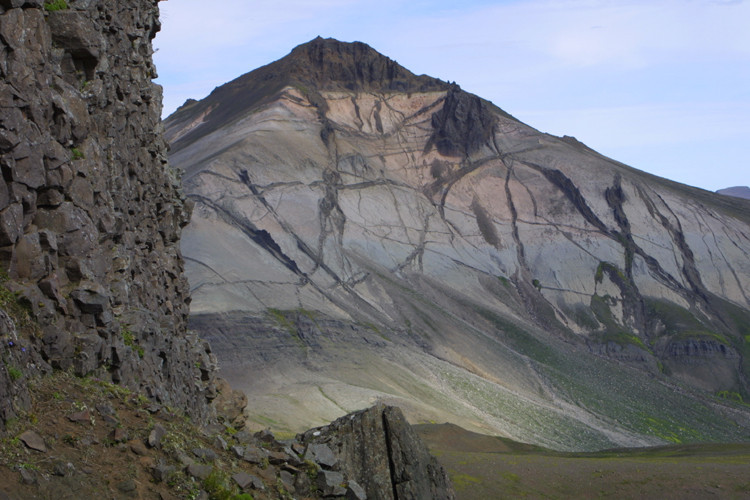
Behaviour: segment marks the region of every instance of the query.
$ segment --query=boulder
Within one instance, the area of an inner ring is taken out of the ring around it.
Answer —
[[[429,452],[426,446],[405,419],[399,408],[380,404],[365,410],[344,416],[325,427],[308,430],[301,439],[308,444],[308,451],[312,445],[326,445],[334,454],[338,462],[338,470],[341,474],[342,484],[345,477],[356,482],[369,498],[390,499],[408,498],[453,499],[455,495],[451,482],[445,470]],[[319,478],[328,488],[335,477],[330,472],[323,470]],[[346,489],[336,490],[335,494],[346,495]],[[360,492],[355,486],[353,493]]]

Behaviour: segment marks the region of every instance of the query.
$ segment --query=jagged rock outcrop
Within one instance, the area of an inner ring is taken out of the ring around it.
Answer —
[[[656,178],[599,155],[575,139],[542,134],[480,98],[442,81],[412,74],[364,45],[318,39],[294,49],[290,55],[218,88],[202,101],[188,102],[165,122],[173,165],[185,169],[185,188],[196,207],[182,243],[193,294],[191,323],[213,342],[230,381],[254,400],[251,418],[273,418],[281,428],[298,431],[377,401],[397,401],[411,419],[449,420],[478,431],[498,433],[547,446],[570,449],[645,444],[672,439],[738,439],[737,429],[750,417],[746,409],[716,395],[750,398],[748,378],[750,303],[744,284],[750,280],[750,217],[747,202]]]
[[[189,297],[179,246],[180,232],[190,216],[180,188],[180,175],[168,165],[160,121],[161,91],[154,83],[151,40],[159,29],[157,0],[140,0],[132,2],[74,0],[46,5],[40,0],[0,1],[0,210],[0,266],[7,275],[3,285],[8,293],[2,308],[9,312],[16,301],[39,328],[19,330],[17,338],[3,331],[3,365],[0,369],[0,390],[20,394],[17,399],[3,397],[0,404],[4,421],[25,406],[23,395],[26,376],[52,367],[105,378],[142,391],[162,403],[180,407],[200,421],[211,417],[215,359],[206,343],[193,334],[185,334]],[[8,375],[10,368],[23,371],[24,377]]]
[[[387,499],[424,499],[447,500],[455,497],[451,483],[444,469],[429,452],[426,446],[407,422],[399,409],[391,406],[377,405],[368,409],[345,416],[324,427],[310,430],[300,437],[312,457],[331,453],[333,457],[321,465],[328,469],[340,472],[363,488],[368,498]]]

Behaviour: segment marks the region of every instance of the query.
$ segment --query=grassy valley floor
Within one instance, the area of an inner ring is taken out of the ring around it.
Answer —
[[[560,453],[495,437],[471,433],[451,424],[433,425],[416,425],[419,433],[450,474],[459,500],[519,498],[579,499],[588,498],[646,498],[661,499],[750,498],[750,444],[677,445],[652,448],[615,450],[592,453]]]

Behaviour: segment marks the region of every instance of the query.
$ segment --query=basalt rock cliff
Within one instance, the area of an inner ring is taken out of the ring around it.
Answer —
[[[180,233],[190,214],[180,189],[180,176],[167,162],[167,147],[160,122],[161,90],[154,82],[151,40],[159,29],[157,0],[129,2],[76,0],[57,10],[39,0],[7,0],[0,3],[0,251],[5,319],[1,328],[3,364],[0,370],[0,416],[4,422],[28,407],[27,380],[39,373],[59,369],[112,381],[140,391],[163,404],[184,409],[199,422],[215,416],[209,401],[215,396],[214,360],[207,343],[186,332],[189,296],[179,245]]]
[[[378,401],[396,401],[412,421],[448,420],[472,429],[568,450],[681,441],[746,439],[750,413],[742,402],[750,396],[750,301],[745,284],[750,282],[750,205],[744,200],[721,196],[649,175],[600,155],[572,137],[554,137],[527,126],[489,102],[441,80],[413,74],[366,45],[319,38],[294,49],[288,56],[219,87],[202,101],[189,101],[165,121],[172,164],[184,170],[185,190],[196,205],[191,223],[184,231],[182,246],[192,290],[192,326],[211,340],[228,378],[254,400],[248,416],[259,425],[297,431]]]

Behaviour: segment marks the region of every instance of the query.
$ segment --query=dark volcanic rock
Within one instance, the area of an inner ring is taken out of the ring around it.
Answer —
[[[452,499],[454,495],[451,483],[445,471],[435,458],[431,456],[425,445],[407,422],[398,408],[378,405],[369,409],[344,416],[325,427],[309,430],[301,438],[311,446],[324,443],[338,456],[339,470],[346,478],[353,480],[365,490],[368,498],[389,499],[409,498]],[[326,488],[331,485],[325,470],[321,481]],[[345,491],[334,493],[344,495]]]
[[[148,440],[148,445],[153,448],[160,448],[162,439],[166,434],[166,430],[163,426],[159,424],[155,424],[149,435]]]
[[[434,90],[446,90],[447,84],[436,79],[425,76],[417,76],[391,59],[382,55],[366,44],[360,42],[346,43],[330,39],[317,38],[295,48],[288,57],[293,65],[293,76],[297,79],[311,83],[322,89],[340,88],[352,90],[398,91],[402,92]]]
[[[28,447],[34,450],[42,452],[46,452],[46,447],[44,442],[41,436],[37,433],[33,431],[27,431],[19,436],[19,439]]]
[[[233,390],[227,381],[221,378],[216,379],[217,396],[214,403],[219,420],[231,425],[236,429],[241,429],[244,425],[244,418],[243,411],[247,405],[248,401],[246,395],[240,391]]]
[[[446,156],[468,156],[481,148],[491,137],[495,122],[495,118],[489,103],[476,96],[463,91],[455,85],[446,95],[445,102],[441,110],[433,114],[432,120],[433,134],[429,144],[434,144],[440,153]]]
[[[144,392],[159,402],[184,409],[194,418],[202,421],[214,416],[209,401],[213,396],[213,359],[207,346],[197,338],[185,334],[188,309],[188,288],[178,244],[181,229],[190,215],[180,190],[180,174],[168,166],[160,122],[161,91],[151,80],[157,75],[152,62],[151,40],[160,29],[157,0],[83,2],[68,2],[71,8],[47,13],[41,1],[4,2],[0,8],[0,101],[3,110],[0,122],[0,267],[10,277],[13,290],[27,299],[44,334],[29,339],[26,347],[57,368],[72,368],[80,375],[92,374]],[[17,414],[10,397],[0,398],[0,416],[3,422]],[[24,380],[18,380],[13,389],[0,389],[0,393],[23,394]],[[32,370],[31,363],[17,368]],[[0,375],[0,387],[8,384]]]
[[[288,85],[296,85],[305,89],[362,91],[377,92],[393,91],[404,92],[448,91],[449,83],[423,75],[418,76],[361,42],[345,43],[337,40],[318,38],[297,47],[288,55],[281,60],[248,73],[216,89],[205,99],[199,102],[187,102],[169,118],[176,129],[182,127],[181,116],[205,115],[205,119],[201,120],[201,126],[179,138],[171,138],[172,151],[177,151],[189,143],[231,122],[253,107],[267,101]],[[325,106],[322,99],[314,96],[310,98],[321,106]]]

